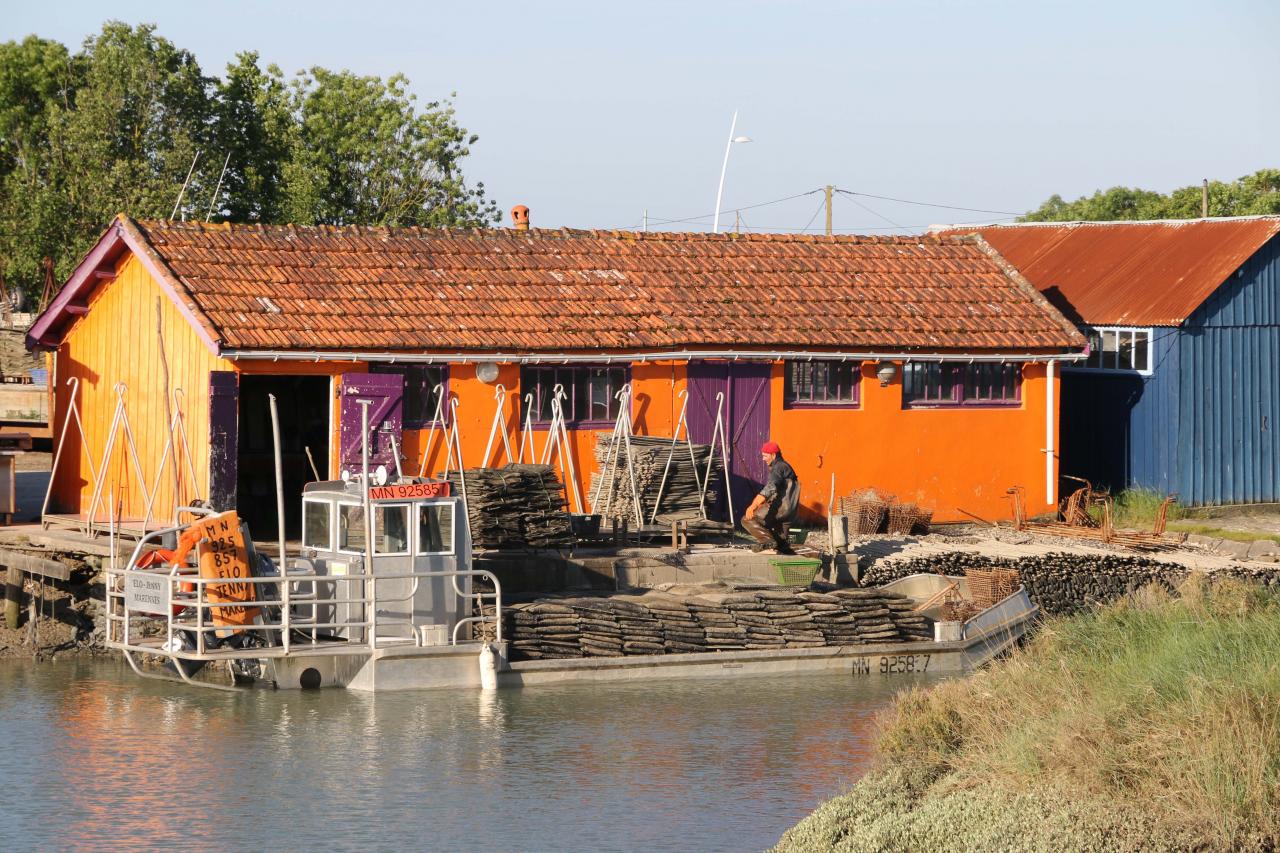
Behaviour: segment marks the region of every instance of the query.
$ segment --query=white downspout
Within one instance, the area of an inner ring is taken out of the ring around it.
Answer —
[[[1049,359],[1047,363],[1046,382],[1047,380],[1046,399],[1045,445],[1045,469],[1046,503],[1051,507],[1056,505],[1056,497],[1054,469],[1056,431],[1055,426],[1054,401],[1055,361]]]

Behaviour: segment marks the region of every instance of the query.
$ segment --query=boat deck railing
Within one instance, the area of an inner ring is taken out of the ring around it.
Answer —
[[[362,561],[353,562],[344,575],[320,574],[309,560],[296,559],[281,573],[232,578],[202,577],[194,565],[168,565],[140,568],[136,565],[149,547],[190,525],[182,525],[148,533],[140,538],[123,568],[112,559],[107,572],[107,646],[122,651],[133,669],[144,676],[133,654],[151,654],[168,658],[183,681],[193,683],[181,661],[256,660],[273,658],[344,655],[371,655],[380,648],[440,646],[440,638],[427,636],[432,624],[414,624],[412,603],[400,615],[379,614],[386,605],[411,602],[421,581],[448,577],[450,591],[471,612],[473,608],[480,613],[453,620],[446,644],[456,646],[487,641],[502,642],[502,596],[500,580],[487,570],[469,569],[375,572]],[[130,586],[144,586],[150,594],[146,608],[130,607]],[[487,581],[493,588],[468,591],[459,585],[459,578]],[[412,581],[408,595],[402,582],[392,594],[388,583]],[[344,617],[321,621],[320,613],[348,614]]]

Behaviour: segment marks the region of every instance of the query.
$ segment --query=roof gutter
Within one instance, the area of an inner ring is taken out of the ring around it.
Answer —
[[[527,364],[556,363],[606,363],[701,359],[758,360],[808,360],[877,361],[881,360],[967,362],[1076,362],[1087,358],[1086,352],[978,354],[874,351],[820,352],[804,350],[685,350],[598,354],[566,353],[476,353],[470,352],[425,354],[377,352],[227,349],[220,353],[221,357],[234,361],[248,360],[321,362],[326,361],[409,363],[462,363],[501,362]]]

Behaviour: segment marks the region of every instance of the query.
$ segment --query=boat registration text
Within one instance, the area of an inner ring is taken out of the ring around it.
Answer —
[[[893,655],[874,657],[866,657],[854,658],[852,662],[852,674],[855,676],[872,674],[873,672],[881,674],[898,674],[921,673],[927,672],[931,658],[930,654],[917,654],[913,655]]]

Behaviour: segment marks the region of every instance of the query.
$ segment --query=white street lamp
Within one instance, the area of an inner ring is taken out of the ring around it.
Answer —
[[[753,140],[748,136],[734,136],[736,126],[737,110],[733,116],[718,188],[713,224],[713,233],[718,233],[718,225],[725,177],[730,152],[734,143],[747,143]]]

